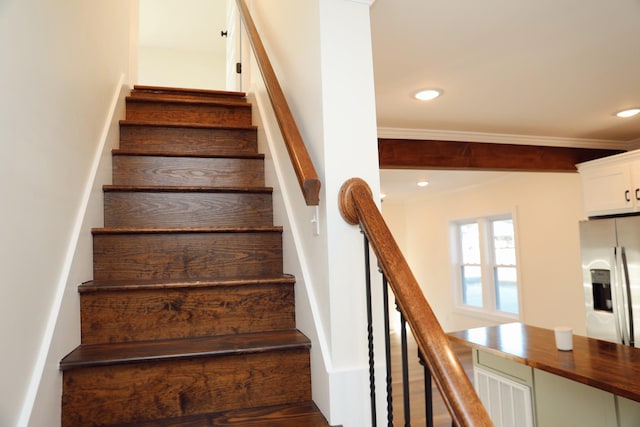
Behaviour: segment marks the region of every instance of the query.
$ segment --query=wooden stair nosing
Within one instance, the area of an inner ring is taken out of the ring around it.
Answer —
[[[192,105],[215,106],[246,109],[250,109],[253,107],[250,103],[243,101],[226,101],[214,99],[182,99],[166,97],[166,98],[159,96],[145,96],[140,95],[136,96],[126,96],[125,100],[128,105],[137,103],[142,104],[146,103],[165,104]]]
[[[256,233],[265,232],[282,233],[284,227],[280,226],[255,226],[251,227],[247,226],[241,227],[236,227],[221,226],[217,227],[175,227],[149,228],[127,227],[93,228],[91,233],[95,235],[124,234],[180,234],[203,233]]]
[[[164,93],[162,92],[171,93],[182,93],[195,95],[216,96],[220,95],[223,96],[234,96],[242,98],[247,96],[245,92],[235,91],[229,91],[206,89],[188,88],[155,86],[151,85],[134,85],[133,90],[136,91],[140,91],[152,93],[157,92]]]
[[[160,157],[183,158],[209,158],[249,160],[263,160],[266,156],[263,154],[247,154],[243,153],[233,154],[224,154],[218,153],[214,150],[209,153],[188,153],[159,151],[140,151],[128,149],[121,149],[112,149],[112,155],[121,156],[141,156]]]
[[[312,346],[310,340],[297,330],[285,330],[281,331],[252,333],[221,336],[188,338],[135,342],[97,344],[82,344],[62,359],[59,366],[62,371],[70,369],[119,365],[155,361],[163,361],[187,358],[213,357],[301,349],[308,349]]]
[[[106,427],[200,427],[204,426],[253,427],[329,427],[328,423],[313,401],[306,401],[298,403],[257,408],[233,410],[208,414],[195,415],[152,421],[112,425]]]
[[[152,186],[122,185],[106,185],[102,187],[104,192],[134,192],[157,193],[240,193],[249,194],[253,193],[262,194],[270,194],[274,191],[272,187],[223,187],[201,186]]]
[[[133,119],[123,119],[119,121],[120,126],[141,127],[158,127],[181,128],[192,128],[218,130],[238,130],[253,131],[257,130],[257,126],[253,125],[249,126],[243,125],[227,125],[203,123],[168,122],[160,121],[132,120]]]
[[[169,280],[165,281],[151,280],[130,280],[118,282],[114,281],[105,282],[103,281],[89,281],[78,286],[78,293],[84,293],[101,292],[124,291],[136,289],[173,289],[196,288],[221,287],[232,287],[248,285],[264,285],[275,284],[290,285],[295,283],[295,276],[284,274],[278,277],[264,278],[230,279],[222,280],[218,279],[208,280]]]

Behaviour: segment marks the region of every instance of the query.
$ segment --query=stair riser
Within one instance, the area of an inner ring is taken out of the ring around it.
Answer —
[[[183,154],[208,154],[213,153],[233,155],[238,154],[257,154],[257,133],[255,129],[216,129],[180,127],[120,124],[120,148],[140,152],[165,152]]]
[[[82,293],[81,300],[82,342],[86,344],[122,342],[223,335],[291,329],[295,328],[294,297],[293,283],[280,284],[268,284],[205,288],[140,290]]]
[[[98,234],[93,236],[94,256],[94,281],[123,280],[170,279],[226,279],[256,277],[272,277],[282,275],[282,241],[280,232],[262,232],[230,233],[213,233],[107,234]]]
[[[105,227],[138,227],[142,228],[165,227],[197,227],[234,226],[240,223],[246,226],[269,226],[273,224],[273,218],[271,194],[257,193],[202,193],[190,192],[180,193],[123,192],[106,192],[104,196],[105,218]]]
[[[182,91],[170,90],[170,91],[158,89],[135,89],[131,91],[131,97],[142,97],[146,98],[153,97],[157,97],[167,99],[192,100],[196,101],[205,99],[206,100],[212,100],[224,102],[239,102],[246,101],[246,98],[235,93],[230,93],[220,92],[212,93],[200,92],[194,93],[187,91]]]
[[[264,187],[264,159],[208,158],[173,157],[150,156],[114,155],[113,160],[113,185],[154,186],[207,186],[230,187]]]
[[[212,104],[159,102],[139,101],[132,99],[127,101],[126,114],[126,120],[149,121],[153,121],[169,123],[192,123],[213,125],[240,126],[251,126],[251,110],[250,106],[233,106]]]
[[[287,350],[236,356],[227,356],[176,361],[158,361],[146,364],[134,364],[69,370],[64,372],[62,404],[62,427],[89,426],[131,422],[237,409],[306,401],[311,399],[310,386],[309,354],[307,350]]]

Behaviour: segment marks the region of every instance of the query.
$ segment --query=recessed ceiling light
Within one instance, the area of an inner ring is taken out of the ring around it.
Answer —
[[[419,100],[424,101],[432,100],[438,97],[442,94],[442,91],[437,89],[425,89],[427,90],[422,90],[418,92],[414,95],[415,98]]]
[[[427,181],[421,181],[417,182],[417,184],[419,187],[425,187],[429,185],[429,182]]]
[[[631,108],[633,109],[629,109],[621,111],[617,113],[616,114],[617,117],[626,118],[632,117],[640,113],[640,108]]]

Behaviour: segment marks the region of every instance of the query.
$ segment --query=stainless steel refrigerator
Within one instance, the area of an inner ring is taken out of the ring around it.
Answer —
[[[588,220],[580,222],[581,249],[584,293],[586,305],[587,336],[633,346],[640,346],[640,263],[640,216]]]

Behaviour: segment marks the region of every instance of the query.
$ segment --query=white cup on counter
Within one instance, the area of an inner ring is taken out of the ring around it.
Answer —
[[[569,351],[573,349],[573,332],[571,327],[565,326],[554,327],[555,340],[556,346],[558,350]]]

